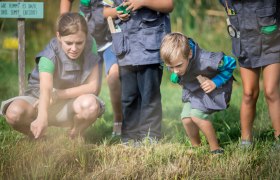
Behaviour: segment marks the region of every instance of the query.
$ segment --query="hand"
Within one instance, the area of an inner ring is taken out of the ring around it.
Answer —
[[[128,1],[124,3],[125,6],[129,6],[127,8],[127,10],[135,11],[142,8],[143,6],[143,1],[141,0],[126,0]]]
[[[48,121],[46,120],[42,120],[37,118],[36,120],[31,123],[30,128],[30,129],[33,134],[35,138],[36,139],[42,136],[45,132],[48,126]]]
[[[201,82],[201,86],[200,86],[204,91],[205,93],[209,93],[213,91],[216,87],[215,83],[213,81],[206,77],[203,77],[207,79],[202,83]]]
[[[123,14],[123,12],[121,11],[117,11],[117,17],[123,21],[125,21],[129,20],[130,16],[130,14]]]

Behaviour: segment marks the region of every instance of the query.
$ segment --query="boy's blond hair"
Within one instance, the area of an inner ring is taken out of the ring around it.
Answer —
[[[188,59],[189,53],[190,53],[190,49],[188,39],[184,34],[177,32],[172,33],[168,34],[163,38],[160,49],[160,54],[162,59],[165,63],[169,64],[173,61],[179,58],[180,56],[184,58],[184,59]]]

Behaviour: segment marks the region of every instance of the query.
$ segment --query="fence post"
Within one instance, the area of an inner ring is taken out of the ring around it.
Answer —
[[[19,95],[23,95],[24,94],[25,86],[25,19],[23,18],[19,18],[17,24],[18,22],[18,40],[19,44],[18,53],[18,63],[19,81]],[[24,2],[24,0],[16,0],[19,2]]]

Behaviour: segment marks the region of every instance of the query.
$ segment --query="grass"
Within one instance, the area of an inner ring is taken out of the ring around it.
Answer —
[[[67,137],[63,135],[59,129],[51,129],[51,133],[46,139],[34,142],[24,138],[9,140],[13,145],[1,147],[1,155],[0,159],[1,165],[1,177],[4,179],[182,179],[240,179],[269,179],[275,177],[279,177],[279,169],[277,165],[279,161],[279,156],[278,152],[270,150],[270,144],[266,142],[258,142],[254,150],[248,151],[244,151],[240,150],[235,142],[225,147],[226,154],[222,156],[212,156],[208,153],[208,149],[204,146],[192,153],[189,152],[189,146],[182,143],[171,143],[166,140],[162,140],[158,145],[146,145],[139,148],[127,147],[115,143],[111,144],[109,140],[99,144],[84,143],[78,140],[70,141]]]
[[[169,73],[165,70],[162,86],[163,119],[162,126],[163,139],[156,145],[147,145],[137,148],[120,146],[118,138],[111,138],[112,124],[112,112],[107,84],[103,82],[101,97],[106,103],[106,113],[87,131],[85,142],[78,140],[72,141],[67,138],[66,129],[56,128],[49,128],[47,137],[38,141],[32,141],[11,129],[1,116],[0,121],[0,179],[237,179],[273,179],[280,176],[278,165],[280,159],[279,152],[272,150],[273,134],[263,93],[261,91],[257,107],[257,113],[254,128],[255,148],[249,151],[244,151],[239,148],[240,127],[239,122],[239,111],[242,89],[237,73],[238,82],[234,82],[234,89],[230,107],[225,111],[217,113],[212,116],[215,129],[221,145],[225,150],[225,155],[217,157],[210,155],[206,139],[202,135],[203,146],[190,154],[190,142],[186,136],[180,120],[179,121],[182,106],[181,99],[181,88],[168,80]],[[1,79],[0,97],[1,101],[17,95],[17,66],[10,61],[1,61],[0,65]]]
[[[240,149],[238,145],[240,129],[239,122],[239,109],[241,88],[239,84],[235,82],[231,105],[226,111],[217,113],[213,116],[213,122],[217,132],[220,142],[226,153],[222,156],[212,156],[209,152],[209,148],[203,136],[203,146],[191,152],[190,142],[186,136],[182,125],[179,119],[181,108],[181,88],[172,84],[166,79],[169,73],[165,72],[165,78],[162,85],[163,121],[163,130],[164,138],[156,145],[151,145],[145,144],[139,148],[120,146],[118,138],[111,138],[112,121],[112,113],[108,93],[108,89],[105,83],[102,89],[101,97],[107,104],[107,110],[104,116],[95,123],[87,132],[85,142],[80,139],[73,140],[69,140],[67,136],[66,129],[52,127],[48,129],[48,133],[46,137],[37,141],[33,141],[10,129],[5,122],[3,118],[0,121],[0,150],[0,179],[237,179],[270,179],[274,177],[280,177],[280,171],[278,167],[278,163],[280,159],[279,152],[271,150],[272,140],[271,128],[267,120],[267,109],[264,103],[262,93],[258,105],[258,112],[254,129],[255,131],[255,148],[247,151]]]

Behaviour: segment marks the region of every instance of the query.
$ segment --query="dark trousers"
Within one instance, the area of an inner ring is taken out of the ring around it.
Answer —
[[[120,67],[120,73],[122,88],[122,104],[123,114],[122,137],[124,139],[141,139],[147,136],[159,139],[161,136],[161,130],[162,110],[161,99],[160,86],[163,72],[160,64],[155,64],[151,65],[131,66],[124,66]]]

